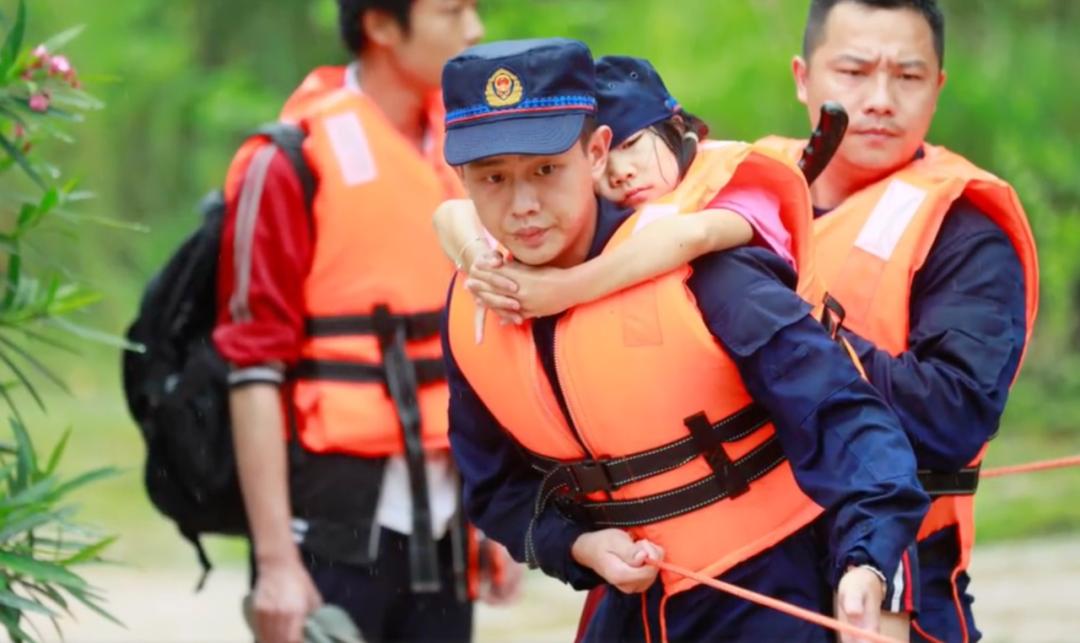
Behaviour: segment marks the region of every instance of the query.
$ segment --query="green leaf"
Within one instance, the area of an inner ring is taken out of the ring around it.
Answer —
[[[6,152],[42,190],[47,189],[47,186],[38,173],[32,166],[24,154],[4,135],[0,134],[0,147],[3,147]]]
[[[5,568],[17,574],[22,574],[42,582],[59,584],[70,591],[86,589],[87,585],[85,580],[58,564],[36,560],[30,557],[14,555],[8,552],[0,551],[0,568]]]
[[[7,631],[10,638],[14,641],[18,642],[35,640],[21,628],[19,622],[21,617],[19,611],[8,608],[0,609],[0,623],[2,623]]]
[[[71,392],[64,381],[30,353],[8,338],[0,332],[0,345],[7,346],[35,368],[40,373],[65,393],[70,394]]]
[[[61,32],[49,38],[43,44],[49,52],[58,52],[71,41],[80,35],[85,28],[85,25],[77,25]]]
[[[19,285],[21,274],[21,255],[17,254],[12,254],[8,260],[6,288],[5,296],[2,302],[0,302],[0,307],[7,309],[11,307],[15,300],[15,296]]]
[[[48,322],[76,336],[102,344],[127,350],[131,350],[135,349],[137,345],[129,341],[124,338],[85,327],[62,318],[53,318],[48,320]]]
[[[101,599],[88,593],[84,590],[77,590],[68,588],[68,592],[81,603],[102,617],[119,626],[127,629],[126,625],[111,614],[98,605],[97,601]]]
[[[14,110],[4,105],[0,104],[0,113],[2,113],[14,121],[25,127],[26,127],[27,123],[23,116]]]
[[[19,596],[8,590],[0,590],[0,604],[9,607],[22,611],[28,611],[53,617],[58,615],[58,613],[50,609],[38,601],[24,598]]]
[[[123,473],[119,468],[109,466],[96,469],[86,472],[68,480],[64,481],[56,487],[56,495],[63,496],[78,488],[95,481],[117,476]]]
[[[51,476],[56,470],[65,451],[71,435],[71,428],[69,427],[64,432],[60,439],[54,447],[49,457],[44,473]]]
[[[79,349],[47,335],[30,330],[24,326],[20,326],[13,329],[21,333],[30,339],[73,355],[80,355]]]
[[[15,22],[8,34],[0,50],[0,79],[6,79],[15,63],[23,44],[26,19],[26,11],[25,0],[19,0]]]
[[[71,565],[80,564],[97,560],[102,552],[114,543],[119,538],[116,536],[109,536],[98,541],[84,548],[75,554],[61,561],[65,565]]]
[[[21,584],[29,591],[46,597],[62,609],[69,612],[67,600],[64,597],[57,589],[48,585],[42,585],[26,582]]]
[[[76,511],[72,506],[53,512],[36,512],[16,520],[7,522],[0,530],[0,542],[6,542],[12,538],[24,533],[45,525],[63,520],[73,515]]]
[[[9,368],[27,390],[42,411],[45,411],[45,406],[43,401],[36,389],[18,366],[4,351],[0,350],[0,361]]]
[[[16,439],[17,453],[17,475],[20,490],[32,480],[34,474],[38,471],[36,453],[33,447],[32,439],[25,428],[25,424],[18,418],[8,418],[13,433]]]

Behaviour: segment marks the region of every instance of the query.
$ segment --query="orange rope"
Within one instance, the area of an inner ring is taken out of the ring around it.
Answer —
[[[1021,465],[1005,466],[981,471],[980,478],[989,478],[1015,474],[1025,473],[1071,467],[1080,466],[1080,455],[1055,459],[1039,461]]]
[[[722,581],[699,574],[688,569],[653,559],[647,559],[647,563],[660,569],[683,576],[744,599],[839,632],[849,634],[874,643],[900,643],[896,640],[885,636],[823,615]]]

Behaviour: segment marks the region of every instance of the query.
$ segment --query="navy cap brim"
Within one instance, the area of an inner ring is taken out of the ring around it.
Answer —
[[[454,166],[462,165],[485,158],[503,155],[551,155],[564,153],[578,140],[587,114],[580,112],[571,113],[538,117],[506,119],[452,127],[446,133],[444,152],[447,163]]]

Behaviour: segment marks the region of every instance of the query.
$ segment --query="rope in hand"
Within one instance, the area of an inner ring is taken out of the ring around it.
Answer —
[[[1039,461],[1018,465],[1004,466],[986,470],[980,473],[980,478],[989,478],[1024,473],[1080,466],[1080,455],[1066,457]]]
[[[649,558],[646,563],[659,569],[686,577],[706,585],[752,602],[842,633],[848,634],[875,643],[899,643],[897,640],[838,620],[810,610],[773,598],[700,574],[679,566]]]
[[[692,571],[682,567],[649,558],[646,563],[665,571],[679,575],[752,602],[807,621],[838,632],[855,636],[876,643],[898,643],[895,639],[849,624],[813,611],[730,584]],[[1055,459],[1038,461],[1020,465],[1005,466],[983,471],[979,477],[990,478],[1032,472],[1080,466],[1080,455]]]

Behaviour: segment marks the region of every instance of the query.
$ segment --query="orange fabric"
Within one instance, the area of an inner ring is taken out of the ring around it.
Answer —
[[[945,148],[926,144],[922,158],[853,195],[828,215],[813,222],[818,269],[831,294],[843,305],[847,313],[844,325],[895,356],[907,350],[911,285],[915,274],[922,267],[953,202],[965,196],[1007,234],[1018,256],[1024,273],[1026,296],[1026,340],[1030,341],[1038,305],[1039,275],[1035,242],[1019,198],[1010,185]],[[973,496],[945,496],[934,501],[919,531],[920,540],[946,527],[957,525],[960,539],[962,569],[966,569],[974,542]],[[806,142],[772,137],[759,143],[782,151],[790,158],[797,158]],[[985,445],[970,465],[980,463],[986,450]]]
[[[298,123],[308,134],[302,151],[318,182],[313,207],[316,236],[313,262],[305,283],[305,316],[370,315],[375,305],[386,304],[395,315],[435,311],[442,308],[453,267],[440,251],[430,217],[441,201],[464,194],[455,174],[443,161],[441,102],[436,94],[429,103],[429,130],[432,143],[423,153],[403,137],[369,97],[345,85],[343,68],[321,68],[314,71],[287,103],[281,119]],[[296,382],[293,400],[297,412],[299,436],[305,447],[315,452],[341,452],[364,456],[382,456],[403,452],[398,419],[392,402],[381,383],[356,383],[300,379]],[[308,338],[301,352],[304,359],[382,363],[378,340],[372,335]],[[421,384],[419,396],[424,444],[428,448],[447,448],[448,389],[445,383]],[[408,345],[410,358],[441,358],[440,340],[434,337]]]
[[[450,340],[456,361],[474,389],[500,423],[528,450],[558,461],[617,457],[655,448],[687,437],[684,419],[702,410],[713,423],[752,403],[735,366],[710,333],[685,283],[691,268],[685,267],[607,298],[571,309],[556,325],[555,360],[560,384],[575,426],[568,426],[537,356],[530,325],[501,326],[489,315],[482,345],[475,344],[473,326],[475,303],[458,279],[450,304]],[[712,504],[683,515],[628,530],[635,539],[646,538],[666,549],[666,559],[713,577],[773,545],[813,520],[822,510],[798,489],[787,462],[750,484],[750,492]],[[620,227],[607,246],[605,253],[632,235],[640,221],[664,213],[700,211],[729,181],[748,180],[759,186],[770,186],[781,198],[781,217],[790,231],[800,274],[815,275],[809,241],[810,204],[806,184],[792,163],[744,144],[705,144],[681,185],[670,195],[639,210]],[[660,493],[712,476],[711,467],[700,457],[676,469],[632,483],[611,493],[612,500],[627,500]],[[735,461],[775,433],[771,423],[724,447]],[[665,571],[661,576],[668,594],[690,589],[698,582]],[[800,280],[800,293],[813,286]]]

